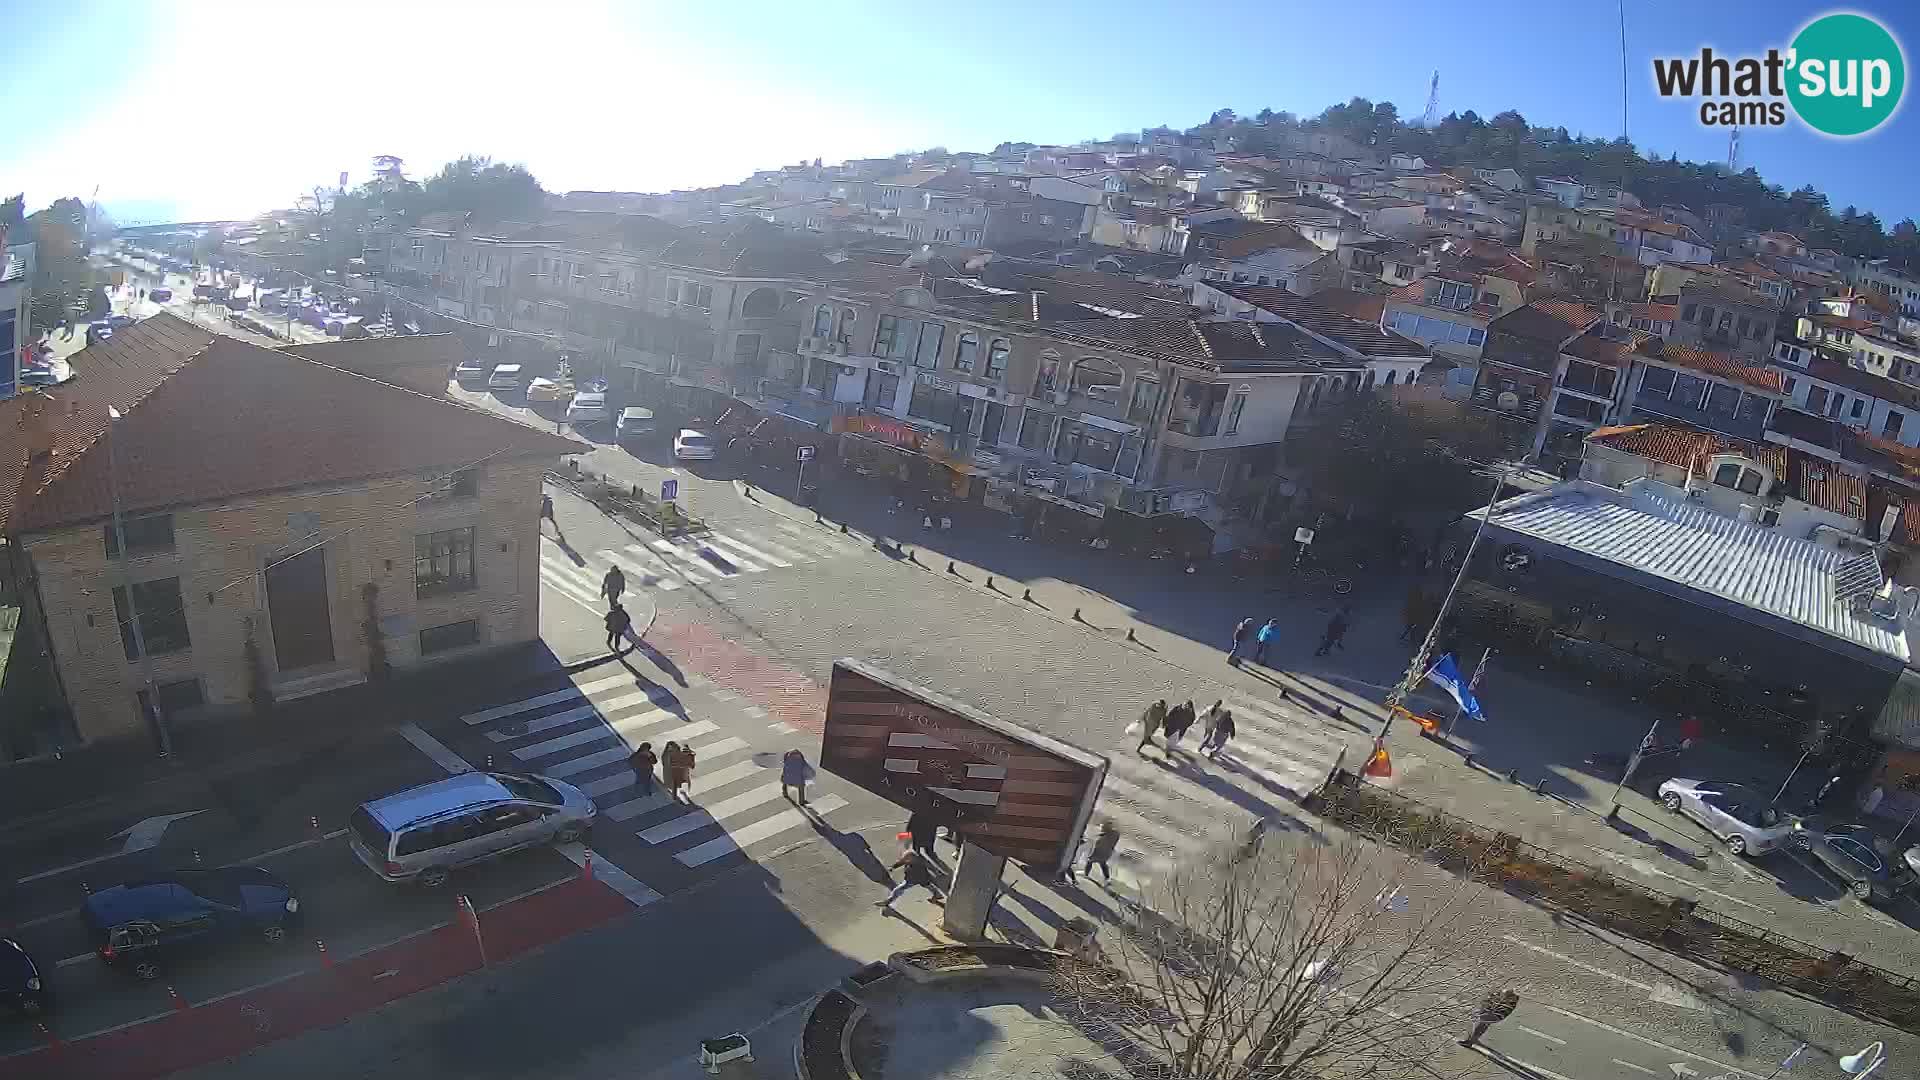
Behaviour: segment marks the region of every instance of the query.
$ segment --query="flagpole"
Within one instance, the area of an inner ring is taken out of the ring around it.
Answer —
[[[1467,551],[1425,637],[1414,655],[1406,673],[1386,699],[1386,718],[1375,740],[1375,753],[1382,749],[1393,722],[1396,708],[1402,706],[1414,687],[1425,677],[1428,659],[1457,592],[1471,565],[1472,559],[1491,518],[1492,510],[1514,467],[1511,463],[1498,476],[1480,522],[1474,533]]]
[[[1490,646],[1485,648],[1481,659],[1468,683],[1467,688],[1470,693],[1476,690],[1488,664],[1492,650]],[[1463,708],[1457,701],[1455,710],[1446,730],[1446,736],[1451,737],[1458,720],[1462,714]]]

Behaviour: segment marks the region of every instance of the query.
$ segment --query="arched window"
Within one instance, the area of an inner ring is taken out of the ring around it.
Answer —
[[[1099,357],[1084,357],[1073,366],[1069,389],[1072,393],[1086,396],[1095,400],[1112,402],[1117,400],[1124,377],[1120,368],[1112,362]]]
[[[1051,350],[1041,353],[1036,373],[1033,394],[1038,395],[1050,393],[1057,389],[1060,360],[1059,355]]]
[[[1344,377],[1340,377],[1333,380],[1328,400],[1337,401],[1344,397],[1346,387],[1346,383]]]
[[[961,334],[958,340],[953,367],[957,371],[969,373],[973,371],[980,351],[980,339],[977,334],[969,331]]]
[[[781,302],[778,290],[763,287],[754,290],[747,295],[742,303],[741,313],[744,318],[763,318],[777,316]]]
[[[1396,385],[1397,371],[1389,370],[1382,385],[1388,387]]]
[[[997,380],[1003,378],[1006,372],[1010,350],[1010,342],[1004,338],[996,338],[991,342],[988,352],[986,375],[991,379]]]
[[[828,338],[832,335],[833,312],[829,305],[822,304],[817,307],[814,316],[812,332],[812,336],[819,338]]]
[[[1376,373],[1370,369],[1366,373],[1362,389],[1365,391],[1371,391],[1375,385]]]
[[[1308,398],[1308,406],[1309,410],[1317,409],[1320,401],[1323,379],[1315,379],[1311,387]]]

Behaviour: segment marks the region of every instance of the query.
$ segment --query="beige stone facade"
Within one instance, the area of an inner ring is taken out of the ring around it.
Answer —
[[[279,698],[364,680],[369,664],[366,586],[373,583],[376,617],[389,663],[396,671],[535,639],[539,634],[538,535],[543,460],[519,460],[480,466],[470,491],[420,475],[388,477],[344,486],[287,491],[174,511],[171,550],[135,553],[127,568],[134,583],[177,578],[189,641],[185,647],[152,655],[152,681],[162,688],[194,680],[211,709],[246,709],[254,688],[245,642],[253,637],[267,681]],[[128,658],[116,615],[114,589],[123,581],[118,560],[108,560],[103,522],[20,538],[42,597],[57,668],[82,740],[142,733],[136,693],[144,685],[143,664]],[[278,664],[263,568],[316,545],[324,554],[333,661],[286,672]],[[420,597],[415,588],[416,536],[473,528],[473,585]],[[423,655],[421,631],[473,622],[475,642]],[[143,613],[143,627],[165,613]]]

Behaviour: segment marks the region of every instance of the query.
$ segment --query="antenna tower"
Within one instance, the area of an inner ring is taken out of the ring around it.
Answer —
[[[1437,68],[1433,73],[1430,85],[1430,90],[1421,120],[1421,127],[1431,127],[1436,122],[1439,102],[1438,92],[1439,82],[1439,72]]]
[[[1737,126],[1730,129],[1727,162],[1727,170],[1730,175],[1738,174],[1740,170],[1739,162],[1740,158],[1740,130]]]

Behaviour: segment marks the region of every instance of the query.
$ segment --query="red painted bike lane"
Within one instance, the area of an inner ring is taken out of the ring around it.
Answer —
[[[275,1041],[342,1022],[355,1015],[602,924],[634,910],[627,900],[597,881],[581,876],[477,914],[479,932],[463,917],[396,942],[259,987],[197,1005],[181,999],[170,1014],[69,1042],[54,1042],[34,1052],[0,1062],[0,1073],[13,1080],[85,1077],[106,1080],[143,1080],[241,1055]]]

